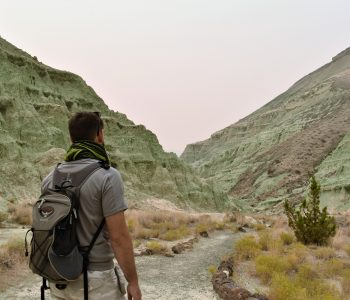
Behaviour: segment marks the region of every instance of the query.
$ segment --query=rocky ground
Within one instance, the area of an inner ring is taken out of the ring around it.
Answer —
[[[233,244],[241,235],[228,232],[219,232],[221,233],[212,234],[207,238],[201,238],[198,243],[195,243],[193,250],[185,252],[174,257],[155,256],[144,256],[136,258],[140,281],[141,288],[143,293],[143,299],[191,300],[189,299],[207,300],[218,299],[212,288],[210,281],[211,275],[208,271],[208,267],[213,264],[217,265],[222,257],[232,252]],[[40,298],[40,278],[27,271],[22,271],[23,280],[15,286],[11,287],[4,292],[0,294],[0,299],[5,299],[10,300],[21,299],[32,300]]]

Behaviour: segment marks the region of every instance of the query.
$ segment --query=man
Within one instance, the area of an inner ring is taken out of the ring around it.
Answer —
[[[97,239],[89,255],[88,275],[89,293],[89,300],[125,299],[118,274],[118,270],[114,268],[113,258],[116,258],[128,282],[127,291],[128,299],[141,300],[141,296],[133,253],[132,241],[125,221],[124,212],[127,208],[123,193],[123,184],[120,173],[112,167],[108,167],[110,162],[104,146],[104,125],[99,113],[87,112],[78,112],[69,121],[69,130],[72,143],[66,154],[64,163],[58,166],[64,173],[73,174],[78,172],[89,164],[99,161],[103,162],[108,168],[98,168],[83,184],[80,191],[79,222],[77,226],[77,235],[81,247],[88,247],[104,217],[106,226]],[[77,281],[71,282],[64,287],[50,283],[51,298],[56,299],[77,300],[83,299],[83,274]],[[42,191],[52,187],[52,179],[53,171],[43,180]]]

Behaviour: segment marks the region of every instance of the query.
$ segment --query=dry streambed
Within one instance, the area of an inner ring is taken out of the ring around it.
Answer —
[[[211,275],[208,271],[208,265],[217,265],[222,257],[231,252],[233,244],[240,236],[240,234],[225,231],[210,234],[209,238],[202,238],[194,245],[193,249],[182,253],[173,257],[166,257],[157,255],[136,257],[136,259],[140,280],[140,284],[144,295],[143,299],[164,299],[171,300],[196,299],[200,300],[213,299],[218,299],[210,284]],[[24,270],[17,274],[23,278],[19,283],[0,294],[0,299],[21,299],[32,300],[40,298],[39,288],[41,283],[40,277],[33,275],[28,270]]]

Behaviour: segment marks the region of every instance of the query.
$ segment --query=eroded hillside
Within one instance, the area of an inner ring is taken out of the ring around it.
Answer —
[[[214,134],[207,140],[187,146],[181,157],[185,161],[192,164],[204,178],[210,178],[216,182],[230,195],[243,206],[251,206],[258,210],[264,210],[273,206],[279,208],[283,199],[292,199],[296,201],[302,197],[310,175],[316,173],[323,187],[322,201],[329,206],[339,209],[345,209],[350,207],[348,188],[350,176],[349,164],[350,156],[349,134],[350,126],[350,48],[333,58],[331,62],[296,82],[292,87],[269,103],[244,119]]]
[[[38,195],[41,180],[57,162],[61,161],[65,152],[69,145],[67,122],[72,113],[83,110],[100,111],[106,124],[106,145],[114,165],[121,171],[126,186],[125,190],[129,200],[134,205],[138,205],[142,199],[154,197],[168,199],[182,205],[195,205],[201,207],[209,207],[222,206],[226,197],[196,175],[191,168],[178,159],[175,154],[164,152],[156,136],[142,125],[136,125],[123,114],[110,110],[99,96],[78,76],[71,73],[54,69],[43,64],[33,57],[0,38],[0,172],[0,209],[6,209],[6,203],[29,200]]]

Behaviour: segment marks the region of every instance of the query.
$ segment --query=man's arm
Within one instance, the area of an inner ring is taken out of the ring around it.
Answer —
[[[128,283],[128,299],[139,300],[141,299],[141,292],[138,284],[138,280],[135,263],[133,249],[132,241],[127,227],[125,219],[124,212],[119,212],[107,217],[106,218],[106,222],[110,240],[115,256],[123,272]]]

